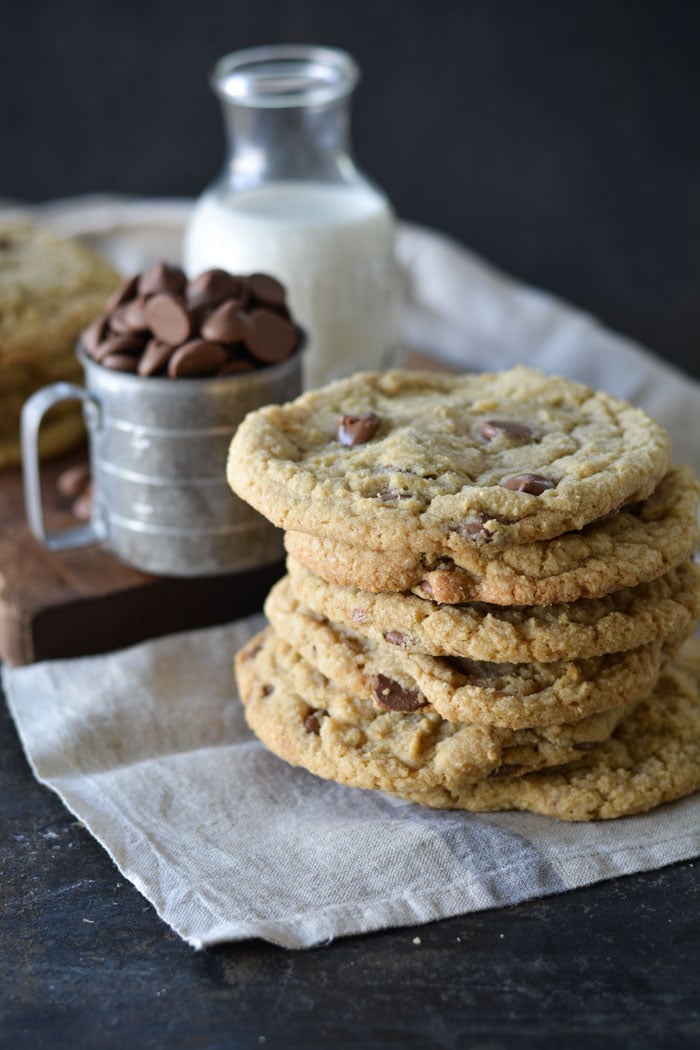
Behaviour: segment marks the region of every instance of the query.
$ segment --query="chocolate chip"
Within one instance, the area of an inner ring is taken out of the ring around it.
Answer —
[[[394,680],[382,674],[371,676],[370,681],[372,695],[377,705],[386,710],[405,712],[415,711],[424,706],[427,702],[425,698],[419,691],[406,689]]]
[[[225,300],[238,297],[241,286],[241,282],[239,278],[221,269],[212,269],[205,271],[188,283],[186,291],[186,299],[189,306],[205,306],[209,308],[216,307]]]
[[[149,325],[145,314],[146,297],[140,296],[117,307],[111,314],[109,318],[109,325],[112,331],[119,334],[139,333],[148,331]]]
[[[216,372],[216,376],[236,375],[248,372],[255,371],[255,367],[253,363],[246,358],[240,357],[236,357],[228,361]]]
[[[88,353],[93,355],[99,343],[103,341],[107,333],[108,321],[107,315],[101,315],[92,322],[81,334],[82,345]]]
[[[528,425],[508,420],[499,420],[494,419],[481,421],[478,428],[480,435],[488,441],[501,437],[520,442],[532,440],[537,437],[536,431]]]
[[[502,486],[510,490],[519,491],[534,495],[539,495],[546,491],[557,487],[555,482],[539,474],[523,473],[504,479],[501,483]]]
[[[168,362],[168,375],[172,378],[180,378],[209,376],[213,374],[227,362],[227,356],[224,347],[219,344],[202,340],[192,340],[178,348]]]
[[[251,354],[258,360],[266,364],[272,364],[282,361],[291,355],[298,345],[297,331],[291,323],[268,310],[256,309],[249,314],[243,339]]]
[[[313,711],[307,715],[304,721],[304,727],[307,733],[319,735],[321,726],[317,711]]]
[[[403,646],[407,642],[407,637],[404,633],[397,631],[391,630],[383,633],[383,638],[392,645]]]
[[[175,351],[175,347],[152,338],[147,344],[139,361],[138,368],[138,374],[143,377],[147,377],[155,375],[164,370],[168,362]]]
[[[428,598],[434,598],[434,592],[431,584],[429,580],[426,579],[422,581],[418,585]]]
[[[367,619],[367,615],[365,611],[357,608],[352,611],[352,618],[353,622],[363,622]]]
[[[138,366],[138,357],[130,353],[123,353],[111,352],[100,360],[101,365],[109,369],[127,373],[136,373]]]
[[[489,519],[486,515],[482,515],[480,518],[468,519],[458,525],[456,530],[462,537],[470,539],[477,543],[488,543],[492,541],[493,536],[493,532],[486,527],[486,523]]]
[[[339,419],[336,434],[337,440],[346,447],[353,447],[368,441],[375,435],[380,423],[380,418],[374,413],[369,411],[361,415],[342,415]]]
[[[138,283],[138,290],[141,295],[152,295],[164,292],[179,294],[183,293],[187,284],[187,279],[181,268],[160,261],[140,276]]]
[[[241,299],[224,302],[210,314],[202,325],[201,332],[204,339],[227,343],[233,343],[242,341],[247,333],[249,325],[248,316],[241,311]]]
[[[89,481],[83,491],[73,502],[71,506],[71,511],[74,517],[81,521],[85,522],[89,521],[92,515],[93,492],[91,483]]]
[[[82,463],[61,472],[56,481],[56,486],[59,493],[63,498],[70,500],[74,499],[81,494],[90,480],[90,466],[86,463]]]
[[[522,769],[522,766],[517,764],[503,764],[489,774],[489,778],[493,778],[510,777]]]
[[[255,272],[246,278],[246,282],[249,292],[258,303],[275,308],[283,306],[285,302],[286,292],[285,288],[280,282],[270,275]]]
[[[169,293],[159,293],[149,299],[145,308],[148,325],[156,338],[160,341],[175,346],[186,342],[191,336],[193,327],[191,317],[181,300]]]
[[[592,741],[584,741],[580,742],[576,742],[571,745],[574,750],[585,751],[590,751],[594,749],[599,746],[598,742]]]
[[[145,340],[143,336],[135,334],[128,335],[111,335],[99,343],[92,355],[95,360],[99,363],[104,364],[106,357],[113,355],[134,355],[140,353],[144,346]]]
[[[138,275],[124,281],[107,300],[105,306],[106,310],[110,312],[123,303],[133,298],[136,294],[139,281]]]

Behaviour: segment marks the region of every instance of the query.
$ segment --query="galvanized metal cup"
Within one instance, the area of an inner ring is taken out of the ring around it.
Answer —
[[[77,353],[85,371],[86,389],[69,383],[56,383],[35,393],[24,406],[21,425],[25,499],[28,522],[35,537],[52,551],[102,542],[121,560],[145,572],[169,576],[198,576],[250,569],[277,561],[283,554],[281,533],[229,490],[225,473],[228,448],[235,429],[250,410],[297,396],[301,389],[300,353],[278,365],[253,372],[218,378],[186,379],[150,378],[114,371],[97,364],[79,347]],[[43,515],[37,437],[43,415],[58,401],[80,398],[89,436],[93,494],[91,521],[82,527],[47,534]]]

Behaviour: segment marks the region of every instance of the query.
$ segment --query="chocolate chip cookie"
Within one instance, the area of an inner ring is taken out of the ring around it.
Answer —
[[[658,577],[693,555],[700,539],[697,516],[699,486],[690,467],[673,467],[645,502],[622,510],[608,520],[552,539],[503,549],[479,548],[452,557],[401,550],[393,552],[357,547],[348,543],[294,531],[285,534],[285,546],[295,559],[329,581],[375,592],[415,590],[418,595],[443,603],[478,601],[508,605],[561,603],[596,597]]]
[[[521,763],[540,744],[533,739],[529,744],[495,743],[491,731],[449,723],[433,713],[400,714],[378,710],[367,702],[341,693],[268,630],[251,641],[237,657],[237,675],[249,725],[273,753],[318,775],[355,787],[380,789],[427,806],[478,811],[521,809],[574,821],[613,818],[645,811],[693,792],[700,786],[700,643],[689,642],[677,665],[665,669],[652,693],[629,710],[611,736],[566,765],[520,775]],[[474,782],[478,770],[491,767],[490,773]]]
[[[277,635],[299,652],[306,661],[341,688],[386,710],[410,712],[431,705],[445,720],[499,726],[514,729],[570,723],[626,702],[636,701],[652,689],[663,663],[676,652],[684,638],[659,639],[625,652],[608,654],[586,659],[522,663],[500,663],[471,660],[463,657],[440,657],[409,653],[384,642],[374,641],[355,630],[335,624],[301,605],[293,596],[287,577],[274,586],[265,604],[265,612]]]
[[[374,641],[387,643],[401,650],[429,655],[465,657],[476,661],[519,662],[581,659],[629,649],[675,634],[688,635],[698,614],[700,572],[690,563],[639,587],[622,589],[600,599],[588,599],[548,606],[500,606],[477,603],[444,606],[411,594],[373,594],[363,590],[330,584],[289,557],[287,562],[291,588],[299,603],[333,622],[358,631]]]
[[[317,671],[292,647],[269,629],[256,636],[237,656],[236,668],[240,691],[250,726],[269,748],[292,763],[343,782],[390,791],[429,792],[443,788],[456,791],[487,777],[520,776],[530,771],[571,761],[592,745],[607,739],[631,706],[623,705],[572,724],[516,730],[446,721],[430,706],[406,713],[378,708],[370,701],[349,694]]]
[[[279,526],[370,549],[469,558],[475,550],[504,548],[541,541],[585,526],[649,496],[669,468],[671,449],[668,434],[644,412],[612,396],[560,377],[550,377],[524,366],[503,373],[456,376],[409,372],[361,373],[306,394],[285,406],[268,406],[248,416],[232,441],[227,474],[234,491]]]

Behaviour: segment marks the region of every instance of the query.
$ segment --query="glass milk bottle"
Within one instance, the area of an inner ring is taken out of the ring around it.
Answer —
[[[286,285],[292,314],[309,335],[304,367],[307,388],[359,369],[385,367],[395,349],[397,276],[394,255],[395,223],[388,199],[359,172],[349,152],[349,102],[359,75],[353,59],[345,53],[334,49],[289,45],[243,50],[223,57],[213,71],[211,83],[222,103],[229,147],[224,174],[197,200],[185,235],[184,262],[190,276],[215,266],[240,274],[263,271],[274,275]]]

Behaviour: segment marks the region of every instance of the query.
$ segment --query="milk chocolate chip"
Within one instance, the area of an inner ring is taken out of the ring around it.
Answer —
[[[104,365],[109,356],[123,354],[138,355],[143,348],[145,340],[141,335],[131,334],[129,335],[112,335],[100,342],[92,354],[93,358],[98,362]]]
[[[95,352],[99,343],[103,341],[106,336],[108,324],[108,319],[107,315],[103,315],[94,320],[82,333],[81,337],[84,348],[91,356]]]
[[[368,441],[375,435],[380,423],[380,418],[374,413],[369,411],[361,415],[342,415],[339,419],[336,434],[337,440],[346,447],[353,447]]]
[[[406,643],[407,638],[405,634],[398,631],[391,630],[383,633],[383,636],[386,641],[393,645],[402,646]]]
[[[237,297],[241,288],[241,282],[239,278],[221,269],[211,269],[200,274],[187,284],[186,299],[189,306],[204,306],[208,308],[214,308],[227,299],[232,299]]]
[[[123,303],[133,298],[136,294],[139,282],[139,277],[137,275],[124,281],[107,300],[105,305],[105,309],[110,312]]]
[[[160,261],[142,274],[138,281],[138,290],[141,295],[152,295],[163,292],[179,294],[184,293],[187,282],[184,272],[178,267]]]
[[[138,364],[138,374],[144,377],[152,376],[164,370],[167,363],[175,351],[175,347],[152,338],[146,346]]]
[[[256,301],[263,305],[278,308],[284,306],[286,295],[285,287],[280,282],[270,275],[255,272],[246,278],[246,283],[250,293]]]
[[[138,356],[128,353],[124,353],[112,352],[103,357],[100,362],[105,367],[114,370],[129,373],[136,373],[138,366]]]
[[[480,423],[478,429],[481,436],[489,441],[499,437],[503,437],[515,441],[528,441],[534,439],[537,435],[533,428],[528,425],[508,420],[497,420],[485,420]]]
[[[319,712],[313,711],[307,715],[304,721],[304,727],[307,733],[319,735],[320,731],[320,721],[318,716]]]
[[[156,338],[162,342],[175,346],[185,342],[191,337],[193,326],[191,317],[181,300],[169,293],[161,293],[153,296],[148,301],[145,308],[145,314],[150,328]]]
[[[403,687],[399,683],[385,675],[380,674],[370,677],[371,692],[376,704],[386,710],[405,712],[415,711],[424,706],[427,702],[421,693],[416,690],[410,690]]]
[[[179,347],[170,359],[168,365],[168,375],[172,378],[179,378],[200,377],[210,375],[215,372],[226,363],[227,357],[226,350],[220,344],[201,340],[193,340]]]
[[[224,302],[211,313],[202,325],[201,334],[207,340],[229,343],[239,342],[243,340],[248,329],[248,318],[241,310],[241,299]]]
[[[555,482],[539,474],[523,473],[504,479],[501,483],[502,486],[510,490],[519,491],[534,495],[539,495],[546,491],[557,487]]]
[[[298,341],[297,333],[293,325],[285,319],[267,310],[257,309],[249,313],[243,339],[251,354],[258,360],[266,364],[274,364],[286,359],[296,348]]]

